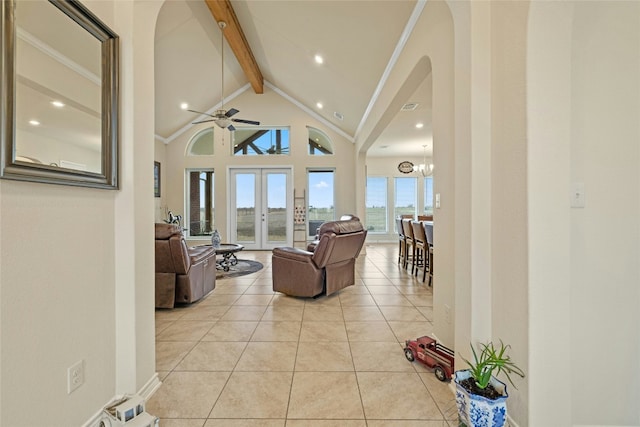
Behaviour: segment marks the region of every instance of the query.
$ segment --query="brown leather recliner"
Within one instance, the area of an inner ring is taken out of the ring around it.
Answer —
[[[175,224],[155,223],[155,300],[157,308],[172,308],[177,303],[192,303],[206,295],[215,288],[216,270],[216,250],[209,246],[187,247],[181,227]]]
[[[341,289],[355,284],[355,261],[363,246],[367,233],[358,219],[325,222],[319,229],[319,240],[314,252],[306,251],[298,248],[286,247],[274,248],[272,254],[272,266],[273,290],[292,296],[307,297],[314,297],[324,293],[329,295]]]
[[[309,242],[307,246],[307,251],[312,252],[314,251],[319,242],[319,233],[320,227],[318,227],[316,231],[316,234],[313,241]],[[341,222],[342,221],[347,220],[356,220],[360,221],[358,217],[352,214],[345,214],[340,217]]]

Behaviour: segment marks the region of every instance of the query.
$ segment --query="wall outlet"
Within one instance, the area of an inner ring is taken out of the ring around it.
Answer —
[[[445,321],[447,324],[451,324],[451,310],[449,306],[445,304],[444,307],[444,311]]]
[[[68,394],[70,394],[84,383],[84,360],[80,360],[67,369]]]

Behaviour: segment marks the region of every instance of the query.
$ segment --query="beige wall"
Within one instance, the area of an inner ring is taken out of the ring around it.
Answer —
[[[337,215],[353,212],[356,208],[353,196],[355,177],[354,168],[355,158],[354,144],[333,131],[266,86],[263,94],[257,95],[248,89],[235,99],[226,101],[227,105],[240,110],[237,117],[258,120],[265,126],[285,126],[290,128],[290,155],[274,156],[231,156],[231,132],[215,127],[214,132],[214,156],[185,157],[187,146],[191,138],[201,130],[213,124],[203,124],[195,126],[178,137],[166,146],[165,179],[162,186],[167,190],[166,206],[176,214],[185,214],[185,168],[215,168],[215,203],[216,215],[215,222],[223,240],[227,239],[229,235],[228,229],[229,219],[227,214],[228,186],[228,169],[233,166],[251,166],[264,167],[293,166],[293,186],[298,196],[307,185],[307,168],[320,167],[335,168],[335,207]],[[327,134],[333,142],[334,154],[327,156],[308,156],[308,133],[307,126],[318,128]],[[178,111],[177,114],[192,114]]]
[[[640,392],[636,379],[640,376],[639,291],[639,177],[640,57],[640,10],[637,2],[579,2],[575,3],[536,3],[532,5],[529,26],[528,76],[529,192],[529,255],[531,339],[530,345],[531,407],[531,425],[639,425],[640,418],[636,405]],[[585,186],[585,208],[570,208],[571,187],[579,182]],[[541,393],[550,383],[556,383],[553,394]],[[567,366],[561,378],[553,371],[556,366]],[[606,358],[596,356],[593,348],[606,350]],[[594,390],[608,389],[606,399]],[[553,360],[549,360],[549,349],[554,349]]]
[[[528,16],[528,2],[491,2],[491,100],[490,191],[491,232],[490,236],[491,330],[491,340],[502,340],[511,346],[510,354],[520,367],[527,367],[529,353],[528,336],[524,331],[528,331],[528,249],[527,204],[527,168],[526,101],[525,93],[526,85],[526,51],[522,48],[526,43],[526,24]],[[528,410],[528,380],[514,379],[517,390],[510,386],[509,412],[524,426]]]
[[[117,394],[142,391],[155,379],[153,276],[153,203],[151,167],[153,160],[153,145],[140,142],[153,140],[153,78],[153,30],[158,3],[86,1],[86,6],[121,36],[121,80],[122,114],[120,148],[120,190],[114,191],[10,181],[0,181],[0,409],[0,426],[22,426],[81,425],[91,419]],[[71,394],[67,394],[67,367],[84,359],[85,383]]]

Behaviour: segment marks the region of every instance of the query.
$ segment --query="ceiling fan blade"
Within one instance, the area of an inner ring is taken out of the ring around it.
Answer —
[[[233,122],[243,123],[247,124],[256,125],[260,125],[260,122],[256,121],[240,119],[232,119]]]
[[[206,115],[212,117],[216,117],[212,115],[207,113],[194,110],[188,109],[187,110],[187,111],[199,114]]]
[[[206,120],[199,121],[193,122],[191,123],[193,124],[197,124],[209,122],[215,121],[215,119],[208,119]]]
[[[231,109],[227,111],[225,115],[226,117],[230,117],[238,113],[240,111],[234,108],[231,108]]]
[[[234,126],[231,124],[227,126],[227,129],[230,131],[234,131],[236,130]]]

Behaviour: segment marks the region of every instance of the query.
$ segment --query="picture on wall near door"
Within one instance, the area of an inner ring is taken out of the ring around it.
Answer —
[[[161,167],[160,162],[154,161],[154,193],[155,197],[161,197]]]

